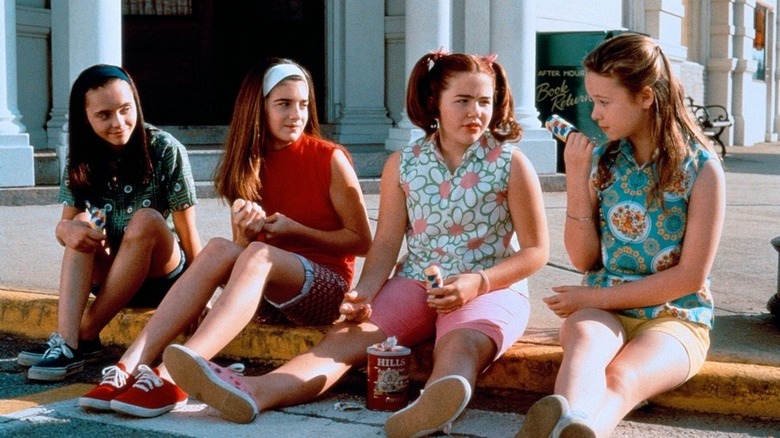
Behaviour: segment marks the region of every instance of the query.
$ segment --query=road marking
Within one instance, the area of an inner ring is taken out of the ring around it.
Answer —
[[[79,397],[94,387],[94,384],[78,383],[47,391],[31,394],[13,399],[7,399],[0,400],[0,415],[4,415],[48,404]]]

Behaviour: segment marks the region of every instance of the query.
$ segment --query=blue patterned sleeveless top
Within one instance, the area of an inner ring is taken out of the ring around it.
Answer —
[[[667,189],[663,194],[666,211],[658,201],[649,206],[649,194],[657,175],[655,160],[639,167],[634,158],[631,143],[622,139],[611,172],[611,178],[602,191],[598,189],[602,260],[604,266],[597,270],[586,273],[583,283],[593,287],[606,287],[637,280],[676,265],[679,260],[686,229],[688,203],[695,180],[707,160],[714,158],[709,152],[697,145],[693,146],[694,154],[682,163],[683,171],[671,190]],[[669,302],[655,306],[620,310],[619,313],[630,317],[648,319],[664,316],[670,316],[700,324],[713,328],[714,303],[708,278],[705,286],[701,289]],[[607,148],[603,145],[596,148],[593,153],[591,181],[595,178],[598,161]]]

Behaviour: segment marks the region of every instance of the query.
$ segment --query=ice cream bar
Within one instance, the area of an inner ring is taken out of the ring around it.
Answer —
[[[424,271],[426,286],[429,288],[437,288],[442,287],[443,283],[442,275],[440,269],[437,265],[429,265]]]
[[[556,137],[562,141],[566,142],[568,135],[572,132],[579,132],[579,130],[573,125],[558,115],[554,114],[549,117],[545,123],[545,127]]]
[[[103,230],[105,226],[106,220],[106,210],[101,208],[93,207],[89,210],[90,215],[89,224],[91,228],[98,230]]]

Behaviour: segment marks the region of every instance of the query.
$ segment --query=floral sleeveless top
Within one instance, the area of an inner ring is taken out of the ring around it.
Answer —
[[[583,283],[593,287],[606,287],[637,280],[676,265],[679,260],[686,229],[688,203],[696,177],[707,160],[714,159],[710,153],[697,145],[693,146],[695,155],[682,162],[683,171],[672,189],[663,193],[666,211],[658,202],[649,207],[649,192],[656,179],[656,165],[654,161],[642,166],[636,165],[631,144],[622,139],[611,170],[611,179],[603,190],[597,189],[600,203],[600,226],[602,259],[604,266],[597,270],[586,273]],[[708,278],[706,284],[702,289],[658,306],[620,310],[619,313],[630,317],[648,319],[664,316],[671,316],[713,328],[714,303]],[[594,149],[591,183],[595,177],[598,161],[607,148],[603,145]]]
[[[423,270],[432,263],[440,266],[443,277],[486,269],[517,252],[512,243],[514,232],[507,199],[511,157],[514,146],[500,143],[486,133],[465,151],[461,165],[453,173],[448,169],[436,144],[435,136],[429,140],[422,139],[403,150],[400,163],[400,185],[405,194],[408,224],[406,232],[407,252],[396,271],[397,275],[418,280],[424,280]],[[509,288],[527,296],[528,292],[526,281],[522,280]]]

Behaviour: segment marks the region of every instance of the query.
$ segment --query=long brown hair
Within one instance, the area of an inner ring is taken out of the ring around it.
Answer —
[[[437,130],[437,121],[441,94],[446,90],[452,77],[459,73],[484,73],[494,79],[493,114],[488,126],[491,133],[497,140],[514,142],[521,139],[522,129],[515,119],[513,99],[505,71],[501,65],[496,62],[493,57],[477,56],[466,54],[446,54],[439,52],[425,54],[415,65],[410,76],[406,99],[407,113],[411,122],[425,131],[426,137],[430,138]]]
[[[587,71],[616,79],[634,96],[646,87],[650,87],[654,94],[654,100],[651,109],[651,140],[658,148],[657,168],[658,178],[651,192],[651,200],[662,201],[662,191],[673,184],[676,176],[681,170],[681,163],[694,153],[688,144],[693,140],[717,157],[717,153],[699,128],[685,104],[683,87],[672,73],[670,63],[658,44],[648,36],[631,33],[624,33],[606,40],[588,54],[583,63]],[[598,164],[597,186],[603,188],[610,179],[610,169],[618,150],[619,140],[609,142],[605,153]]]
[[[114,170],[122,181],[135,181],[145,184],[149,182],[154,172],[150,156],[146,128],[157,129],[145,124],[140,99],[136,86],[128,72],[123,67],[105,64],[96,64],[81,72],[72,85],[69,99],[68,120],[68,163],[67,168],[69,188],[79,202],[100,195],[104,192],[111,177],[108,163],[115,159],[107,142],[97,135],[88,120],[86,112],[86,94],[91,90],[102,88],[115,81],[124,81],[128,83],[132,92],[137,112],[136,125],[126,146],[123,151],[124,158],[123,165]]]
[[[231,203],[239,198],[260,202],[262,190],[261,171],[270,134],[266,125],[265,97],[263,93],[263,82],[266,72],[272,67],[278,64],[292,64],[300,68],[306,77],[289,76],[283,80],[306,80],[309,90],[308,121],[303,132],[313,137],[320,138],[320,131],[316,108],[315,91],[310,73],[303,67],[292,60],[280,58],[268,58],[259,62],[249,70],[244,79],[235,101],[233,113],[225,146],[225,152],[217,168],[214,180],[217,193]]]

